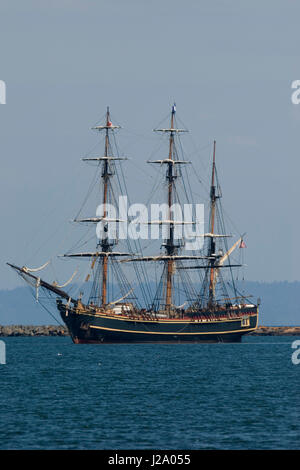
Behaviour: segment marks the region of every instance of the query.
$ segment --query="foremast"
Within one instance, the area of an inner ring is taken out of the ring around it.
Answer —
[[[133,253],[113,251],[113,246],[117,244],[118,240],[113,238],[109,229],[109,224],[113,223],[126,222],[117,218],[111,218],[109,212],[110,199],[114,198],[112,187],[110,180],[114,173],[114,163],[118,160],[128,160],[125,157],[113,156],[112,147],[110,141],[110,133],[121,127],[117,125],[113,125],[111,121],[109,107],[107,107],[105,121],[104,125],[96,125],[93,129],[105,132],[104,145],[104,155],[93,157],[86,157],[82,158],[83,161],[94,162],[101,166],[101,177],[103,185],[101,208],[101,213],[95,217],[75,218],[74,222],[83,223],[87,223],[102,224],[101,238],[97,241],[96,250],[84,252],[76,253],[69,252],[59,256],[71,258],[89,258],[92,260],[91,269],[95,273],[92,291],[97,299],[98,306],[102,308],[115,303],[127,297],[133,290],[122,274],[118,273],[119,281],[121,278],[123,294],[121,298],[109,303],[108,298],[108,274],[109,260],[117,258],[121,256],[129,256]],[[57,295],[57,296],[67,300],[68,305],[71,301],[75,306],[81,299],[82,293],[78,299],[72,297],[66,292],[61,289],[72,281],[77,270],[67,282],[60,286],[57,282],[49,283],[43,280],[30,272],[39,271],[48,265],[50,261],[44,265],[37,269],[32,269],[25,266],[21,267],[8,263],[7,264],[15,270],[30,284],[36,289],[36,294],[37,300],[39,287],[41,287]],[[92,304],[91,299],[95,297],[91,293],[88,302]],[[86,276],[85,283],[90,279],[90,273]],[[114,264],[114,271],[121,269]],[[94,268],[97,261],[97,269]]]
[[[93,270],[96,261],[98,261],[95,277],[92,289],[95,295],[90,297],[99,299],[99,307],[104,307],[108,305],[108,271],[110,259],[121,256],[127,256],[132,254],[113,251],[113,247],[118,243],[117,239],[112,239],[110,236],[109,224],[122,222],[117,218],[111,218],[109,213],[110,195],[112,188],[110,180],[114,174],[112,166],[116,160],[127,160],[124,158],[112,155],[110,136],[113,131],[121,127],[112,124],[111,120],[109,107],[107,107],[106,113],[105,124],[92,127],[97,131],[105,133],[104,142],[104,155],[99,157],[88,157],[81,159],[85,161],[92,161],[102,164],[101,178],[103,190],[102,189],[101,213],[96,217],[91,217],[80,219],[75,219],[75,222],[102,224],[102,230],[101,237],[97,244],[95,252],[75,253],[71,253],[63,255],[69,257],[77,257],[86,258],[88,257],[92,259],[91,269]],[[88,275],[86,280],[90,277]]]
[[[215,272],[216,250],[216,244],[214,234],[215,227],[215,223],[216,201],[220,196],[216,194],[215,177],[215,163],[216,145],[216,141],[214,141],[213,154],[212,175],[211,179],[210,198],[210,232],[211,236],[210,239],[208,256],[210,257],[210,269],[209,292],[209,305],[213,305],[215,297]]]

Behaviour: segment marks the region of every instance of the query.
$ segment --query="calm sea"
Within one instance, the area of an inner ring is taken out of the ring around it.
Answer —
[[[294,365],[290,357],[294,351],[290,346],[297,337],[247,337],[241,344],[165,345],[74,345],[69,338],[2,338],[6,344],[6,365],[0,365],[1,390],[0,449],[240,449],[300,449],[300,365]]]

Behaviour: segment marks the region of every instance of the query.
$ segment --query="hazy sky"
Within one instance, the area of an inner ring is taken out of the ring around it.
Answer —
[[[97,137],[90,129],[105,112],[106,106],[110,105],[113,118],[125,128],[119,133],[121,150],[132,159],[125,168],[128,173],[131,200],[144,201],[145,185],[150,192],[151,172],[145,163],[155,148],[156,142],[151,130],[169,113],[171,104],[176,100],[178,115],[189,129],[194,153],[191,157],[200,176],[211,160],[211,142],[217,139],[217,156],[226,210],[242,233],[247,231],[247,279],[252,280],[299,280],[299,239],[300,105],[291,104],[292,82],[300,78],[299,31],[300,3],[292,0],[235,1],[167,0],[113,0],[109,2],[98,0],[2,0],[0,7],[0,79],[5,81],[7,88],[7,104],[0,104],[1,206],[1,245],[0,288],[13,288],[19,282],[4,262],[43,264],[50,255],[61,253],[61,246],[68,238],[73,228],[68,221],[74,217],[85,195],[93,173],[79,159],[97,144]]]

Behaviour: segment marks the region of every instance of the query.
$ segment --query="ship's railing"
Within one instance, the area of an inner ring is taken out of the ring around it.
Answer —
[[[81,304],[80,307],[81,308],[63,305],[68,309],[69,313],[83,314],[88,313],[106,315],[110,317],[121,318],[127,318],[133,320],[160,321],[168,320],[173,321],[207,322],[214,321],[221,321],[242,319],[247,316],[251,316],[258,315],[255,306],[246,305],[247,311],[243,311],[243,306],[237,309],[231,309],[230,313],[225,314],[225,309],[219,309],[214,312],[194,310],[184,310],[177,313],[179,314],[171,319],[165,311],[154,311],[143,309],[136,309],[133,305],[131,310],[125,310],[121,313],[117,313],[112,309],[108,309],[104,307],[99,307],[93,304],[85,305]],[[249,310],[252,306],[256,310]],[[59,303],[61,306],[62,302]]]

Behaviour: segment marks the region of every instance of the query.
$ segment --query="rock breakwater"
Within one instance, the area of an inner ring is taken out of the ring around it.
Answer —
[[[251,335],[272,336],[284,336],[282,335],[291,336],[300,336],[300,326],[280,326],[272,327],[264,326],[260,326],[253,332],[249,334]]]
[[[43,325],[39,326],[35,325],[0,325],[0,337],[19,336],[69,336],[67,328],[63,326],[57,325]],[[280,326],[272,327],[264,326],[260,326],[253,332],[249,335],[266,336],[300,336],[300,326]]]
[[[0,337],[7,336],[68,336],[69,334],[66,327],[61,326],[57,325],[43,325],[39,326],[35,325],[11,325],[1,326],[0,324]]]

